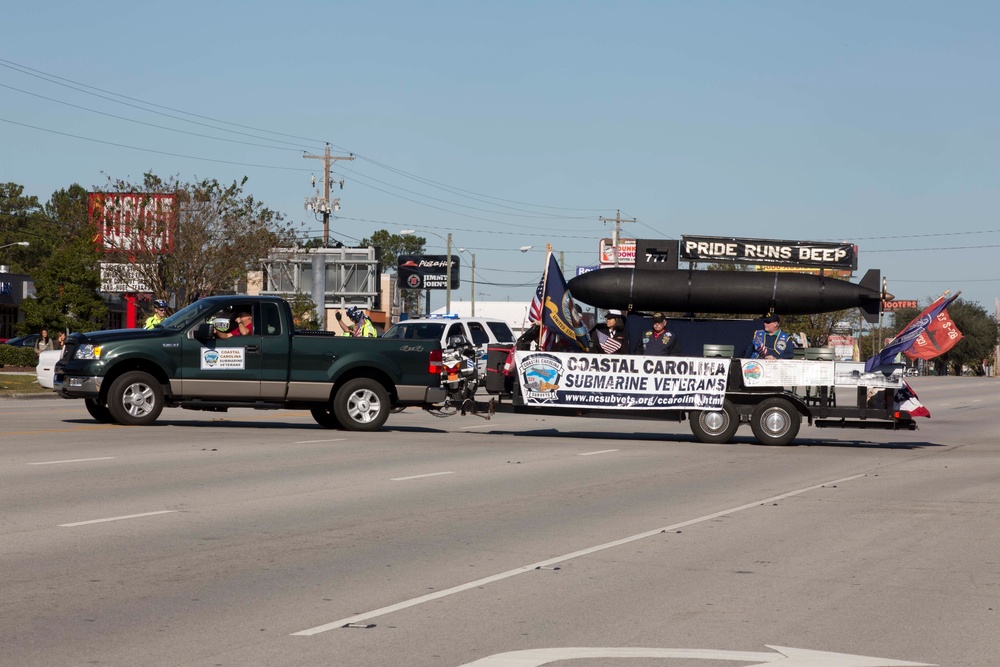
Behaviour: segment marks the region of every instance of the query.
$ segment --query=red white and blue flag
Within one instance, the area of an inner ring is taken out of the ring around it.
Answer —
[[[947,299],[943,296],[929,306],[887,345],[878,353],[867,360],[865,364],[865,372],[870,372],[885,364],[890,364],[899,353],[903,353],[910,349],[927,328],[944,309],[962,293],[960,292]]]
[[[916,394],[904,380],[901,388],[896,390],[894,401],[894,410],[907,412],[913,417],[925,417],[930,418],[929,410],[920,402]]]

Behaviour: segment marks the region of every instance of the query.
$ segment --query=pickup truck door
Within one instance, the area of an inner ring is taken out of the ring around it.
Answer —
[[[198,398],[210,400],[259,400],[261,393],[262,363],[259,303],[253,306],[254,329],[252,335],[201,340],[184,337],[182,345],[182,378],[180,394],[184,398]]]
[[[286,398],[291,360],[291,326],[283,321],[282,313],[277,303],[265,302],[260,304],[261,326],[259,330],[261,334],[261,399],[267,401],[282,401]]]

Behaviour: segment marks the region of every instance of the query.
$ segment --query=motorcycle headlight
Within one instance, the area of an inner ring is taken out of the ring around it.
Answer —
[[[79,347],[74,356],[75,359],[84,360],[89,360],[100,359],[102,350],[100,345],[87,344]]]

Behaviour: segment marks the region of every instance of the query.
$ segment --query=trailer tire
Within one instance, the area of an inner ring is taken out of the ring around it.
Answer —
[[[333,401],[333,412],[343,428],[349,431],[374,431],[380,429],[387,419],[391,408],[389,396],[384,387],[377,381],[367,378],[355,378],[344,383],[335,394]]]
[[[751,427],[755,437],[761,444],[775,446],[783,446],[792,443],[798,433],[801,423],[801,416],[790,401],[782,398],[773,397],[762,401],[754,410],[751,417]]]
[[[130,371],[116,378],[109,389],[107,406],[110,414],[114,421],[122,425],[147,425],[152,423],[158,418],[164,406],[163,389],[159,382],[145,371]]]
[[[322,427],[330,429],[341,429],[343,428],[335,413],[328,407],[316,408],[310,411],[315,421]]]
[[[722,444],[729,443],[739,427],[739,414],[731,402],[725,399],[721,410],[693,411],[689,412],[689,422],[692,432],[698,441],[703,443]]]
[[[85,401],[85,405],[88,412],[94,419],[101,423],[112,424],[115,422],[107,406],[99,402],[98,399],[88,398]]]

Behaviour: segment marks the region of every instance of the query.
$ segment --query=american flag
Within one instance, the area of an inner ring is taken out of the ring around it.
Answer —
[[[608,354],[614,354],[621,346],[621,342],[609,336],[598,330],[597,333],[598,342],[602,349]]]
[[[551,348],[552,337],[549,333],[547,327],[541,326],[542,314],[542,305],[544,297],[545,279],[544,272],[538,284],[533,300],[530,305],[528,313],[528,319],[530,323],[539,323],[540,327],[540,332],[539,349],[546,350]]]
[[[906,382],[902,380],[902,387],[895,392],[894,409],[908,412],[913,417],[925,417],[930,418],[929,410],[920,402],[916,394]]]

